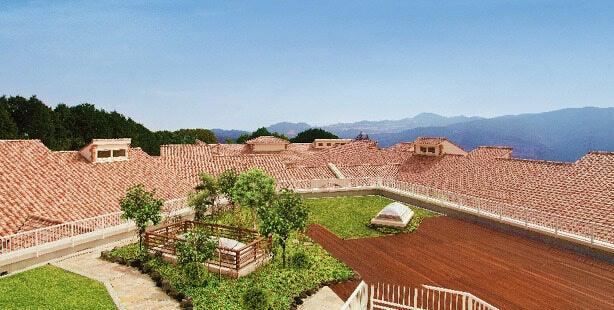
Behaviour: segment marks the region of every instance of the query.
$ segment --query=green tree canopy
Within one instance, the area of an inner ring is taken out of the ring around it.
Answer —
[[[304,229],[307,223],[308,217],[308,209],[303,203],[301,196],[290,190],[286,189],[282,189],[280,193],[276,196],[271,205],[267,208],[260,209],[259,213],[260,221],[259,229],[261,234],[266,235],[272,235],[276,236],[279,243],[282,248],[282,255],[283,265],[285,268],[286,262],[286,249],[287,241],[291,233],[295,231]]]
[[[150,155],[160,155],[160,145],[167,144],[191,144],[198,140],[208,143],[216,143],[215,135],[209,129],[182,129],[175,131],[152,131],[131,119],[115,111],[110,112],[97,108],[92,104],[85,103],[72,106],[60,104],[53,110],[33,95],[28,99],[18,96],[10,97],[2,96],[0,100],[0,138],[11,139],[19,138],[28,139],[39,139],[49,148],[53,150],[77,150],[96,138],[131,138],[133,147],[140,147]]]
[[[14,139],[18,138],[18,129],[16,124],[13,120],[10,113],[9,113],[7,100],[5,96],[1,96],[0,99],[0,139]]]
[[[155,198],[155,192],[151,191],[147,191],[143,185],[139,184],[129,188],[125,197],[120,202],[120,206],[123,218],[133,220],[137,228],[139,240],[139,249],[142,250],[142,239],[147,227],[152,224],[155,225],[161,222],[162,216],[162,207],[165,201]]]
[[[297,134],[297,136],[289,140],[294,143],[312,143],[316,139],[338,139],[339,137],[328,131],[318,128],[311,128]]]
[[[56,135],[56,126],[60,125],[53,111],[35,96],[33,96],[28,99],[18,96],[13,97],[8,97],[5,102],[12,119],[18,127],[18,136],[22,138],[31,139],[39,139],[51,149],[58,149],[58,143]]]
[[[246,141],[262,136],[273,136],[287,140],[290,140],[285,135],[275,132],[271,133],[266,127],[263,127],[259,128],[250,134],[244,134],[238,137],[236,143],[240,144],[244,144]]]
[[[213,176],[207,173],[201,173],[199,176],[200,182],[195,188],[196,191],[191,194],[188,200],[188,205],[195,210],[195,220],[199,221],[203,219],[207,211],[211,209],[215,204],[218,197],[220,193],[217,179]]]
[[[208,260],[212,259],[218,244],[211,236],[209,232],[202,228],[196,228],[187,232],[185,239],[177,242],[175,246],[177,257],[177,263],[181,268],[188,279],[193,282],[202,280],[202,279],[206,272],[204,265]]]
[[[261,170],[256,168],[250,170],[239,175],[231,193],[232,200],[242,206],[250,208],[255,228],[257,221],[256,216],[260,211],[261,209],[265,209],[271,202],[275,194],[275,180]]]
[[[219,191],[222,194],[228,199],[230,204],[234,204],[232,197],[232,190],[237,182],[238,176],[237,172],[232,169],[228,169],[219,174],[217,179],[218,183]]]

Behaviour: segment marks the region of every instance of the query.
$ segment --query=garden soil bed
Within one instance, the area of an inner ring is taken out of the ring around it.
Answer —
[[[342,240],[320,225],[311,225],[307,234],[333,255],[355,270],[368,283],[385,283],[419,287],[424,284],[432,285],[469,292],[502,309],[614,309],[612,290],[614,286],[614,265],[565,250],[556,248],[541,242],[520,237],[498,231],[479,225],[448,217],[426,218],[418,230],[412,233],[360,239]],[[359,282],[357,280],[330,286],[345,301]]]

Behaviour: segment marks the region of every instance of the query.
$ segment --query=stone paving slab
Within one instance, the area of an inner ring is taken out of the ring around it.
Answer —
[[[305,299],[303,304],[298,307],[299,310],[312,310],[329,309],[333,310],[340,309],[344,302],[340,299],[334,291],[327,286],[324,286],[314,294]]]
[[[129,310],[132,309],[158,309],[162,310],[171,309],[179,309],[179,303],[171,298],[159,288],[155,284],[147,275],[143,275],[136,269],[130,267],[108,262],[99,258],[102,248],[86,253],[80,254],[59,260],[51,264],[64,269],[103,282],[107,282],[112,290],[111,294],[116,296],[114,299],[119,301],[121,308]]]

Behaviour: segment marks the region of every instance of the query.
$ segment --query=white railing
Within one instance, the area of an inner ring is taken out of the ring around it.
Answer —
[[[369,297],[369,293],[368,292],[369,288],[367,284],[362,280],[360,283],[344,304],[339,310],[362,310],[367,309]]]
[[[369,306],[369,310],[399,310],[403,309],[410,310],[498,310],[498,308],[467,292],[459,291],[432,286],[424,285],[420,288],[414,288],[403,286],[384,284],[370,285]],[[366,307],[361,309],[367,309]]]
[[[454,209],[499,221],[508,223],[570,239],[614,250],[614,227],[601,224],[582,218],[558,215],[550,212],[464,194],[434,188],[393,179],[375,178],[361,178],[359,179],[345,179],[280,181],[277,186],[292,188],[299,192],[311,192],[332,191],[350,189],[367,189],[374,188],[434,203],[441,206]]]
[[[43,245],[52,242],[71,238],[88,233],[122,225],[129,225],[133,222],[123,219],[121,216],[122,212],[114,212],[94,217],[78,220],[45,227],[0,237],[0,255]],[[186,198],[180,198],[166,201],[164,206],[165,212],[165,217],[173,217],[185,204]]]
[[[574,239],[581,242],[604,247],[614,249],[614,227],[593,222],[582,218],[563,216],[540,210],[535,209],[468,195],[461,194],[396,180],[383,180],[381,188],[389,191],[411,196],[436,203],[451,208],[500,221],[509,223],[528,228],[553,234],[557,236]]]

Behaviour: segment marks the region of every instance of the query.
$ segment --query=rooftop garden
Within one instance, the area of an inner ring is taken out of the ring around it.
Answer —
[[[275,255],[269,263],[249,275],[235,279],[209,272],[198,281],[192,281],[187,279],[180,266],[165,261],[158,257],[152,257],[146,260],[144,268],[150,272],[155,271],[160,277],[153,275],[154,280],[159,279],[159,285],[163,279],[167,279],[169,285],[191,299],[195,309],[250,309],[243,301],[246,295],[254,294],[254,288],[263,292],[270,309],[289,309],[297,297],[306,297],[305,292],[314,291],[324,284],[331,282],[343,281],[353,277],[354,273],[351,269],[331,256],[317,244],[300,235],[293,235],[290,240],[287,250],[289,261],[284,268],[281,255]],[[130,264],[139,257],[138,245],[135,244],[115,249],[109,253],[111,259],[120,257]]]
[[[84,277],[53,266],[48,265],[0,279],[0,308],[7,310],[14,309],[116,309],[116,306],[102,283]]]
[[[320,224],[343,239],[347,239],[369,237],[374,237],[389,234],[410,232],[416,230],[423,219],[437,215],[436,213],[410,205],[408,207],[414,211],[414,216],[407,226],[401,229],[377,227],[370,224],[370,220],[387,205],[394,201],[380,196],[349,196],[345,197],[322,198],[306,199],[305,203],[309,209],[310,215],[309,222]]]
[[[164,226],[156,231],[167,236],[183,236],[174,240],[171,251],[164,252],[167,242],[160,243],[155,247],[147,248],[151,234],[146,234],[147,226],[160,222],[159,212],[161,204],[152,193],[139,186],[131,188],[120,204],[126,217],[135,221],[139,230],[139,243],[115,249],[102,255],[106,259],[136,267],[148,275],[172,297],[182,301],[184,308],[207,309],[287,309],[323,285],[347,280],[356,276],[351,269],[330,255],[326,251],[303,234],[307,224],[309,210],[300,195],[284,189],[276,192],[274,181],[260,170],[254,169],[239,175],[228,171],[216,177],[205,174],[201,175],[201,181],[189,199],[189,205],[195,209],[195,222],[183,222],[179,225]],[[228,277],[208,269],[218,256],[229,254],[221,246],[222,240],[208,229],[222,226],[205,223],[219,224],[240,229],[242,234],[250,229],[273,241],[269,245],[270,261],[248,274],[238,278]],[[178,232],[176,227],[183,227],[184,223],[192,226],[188,232]],[[220,204],[222,196],[229,204]],[[169,253],[176,258],[169,259]]]

